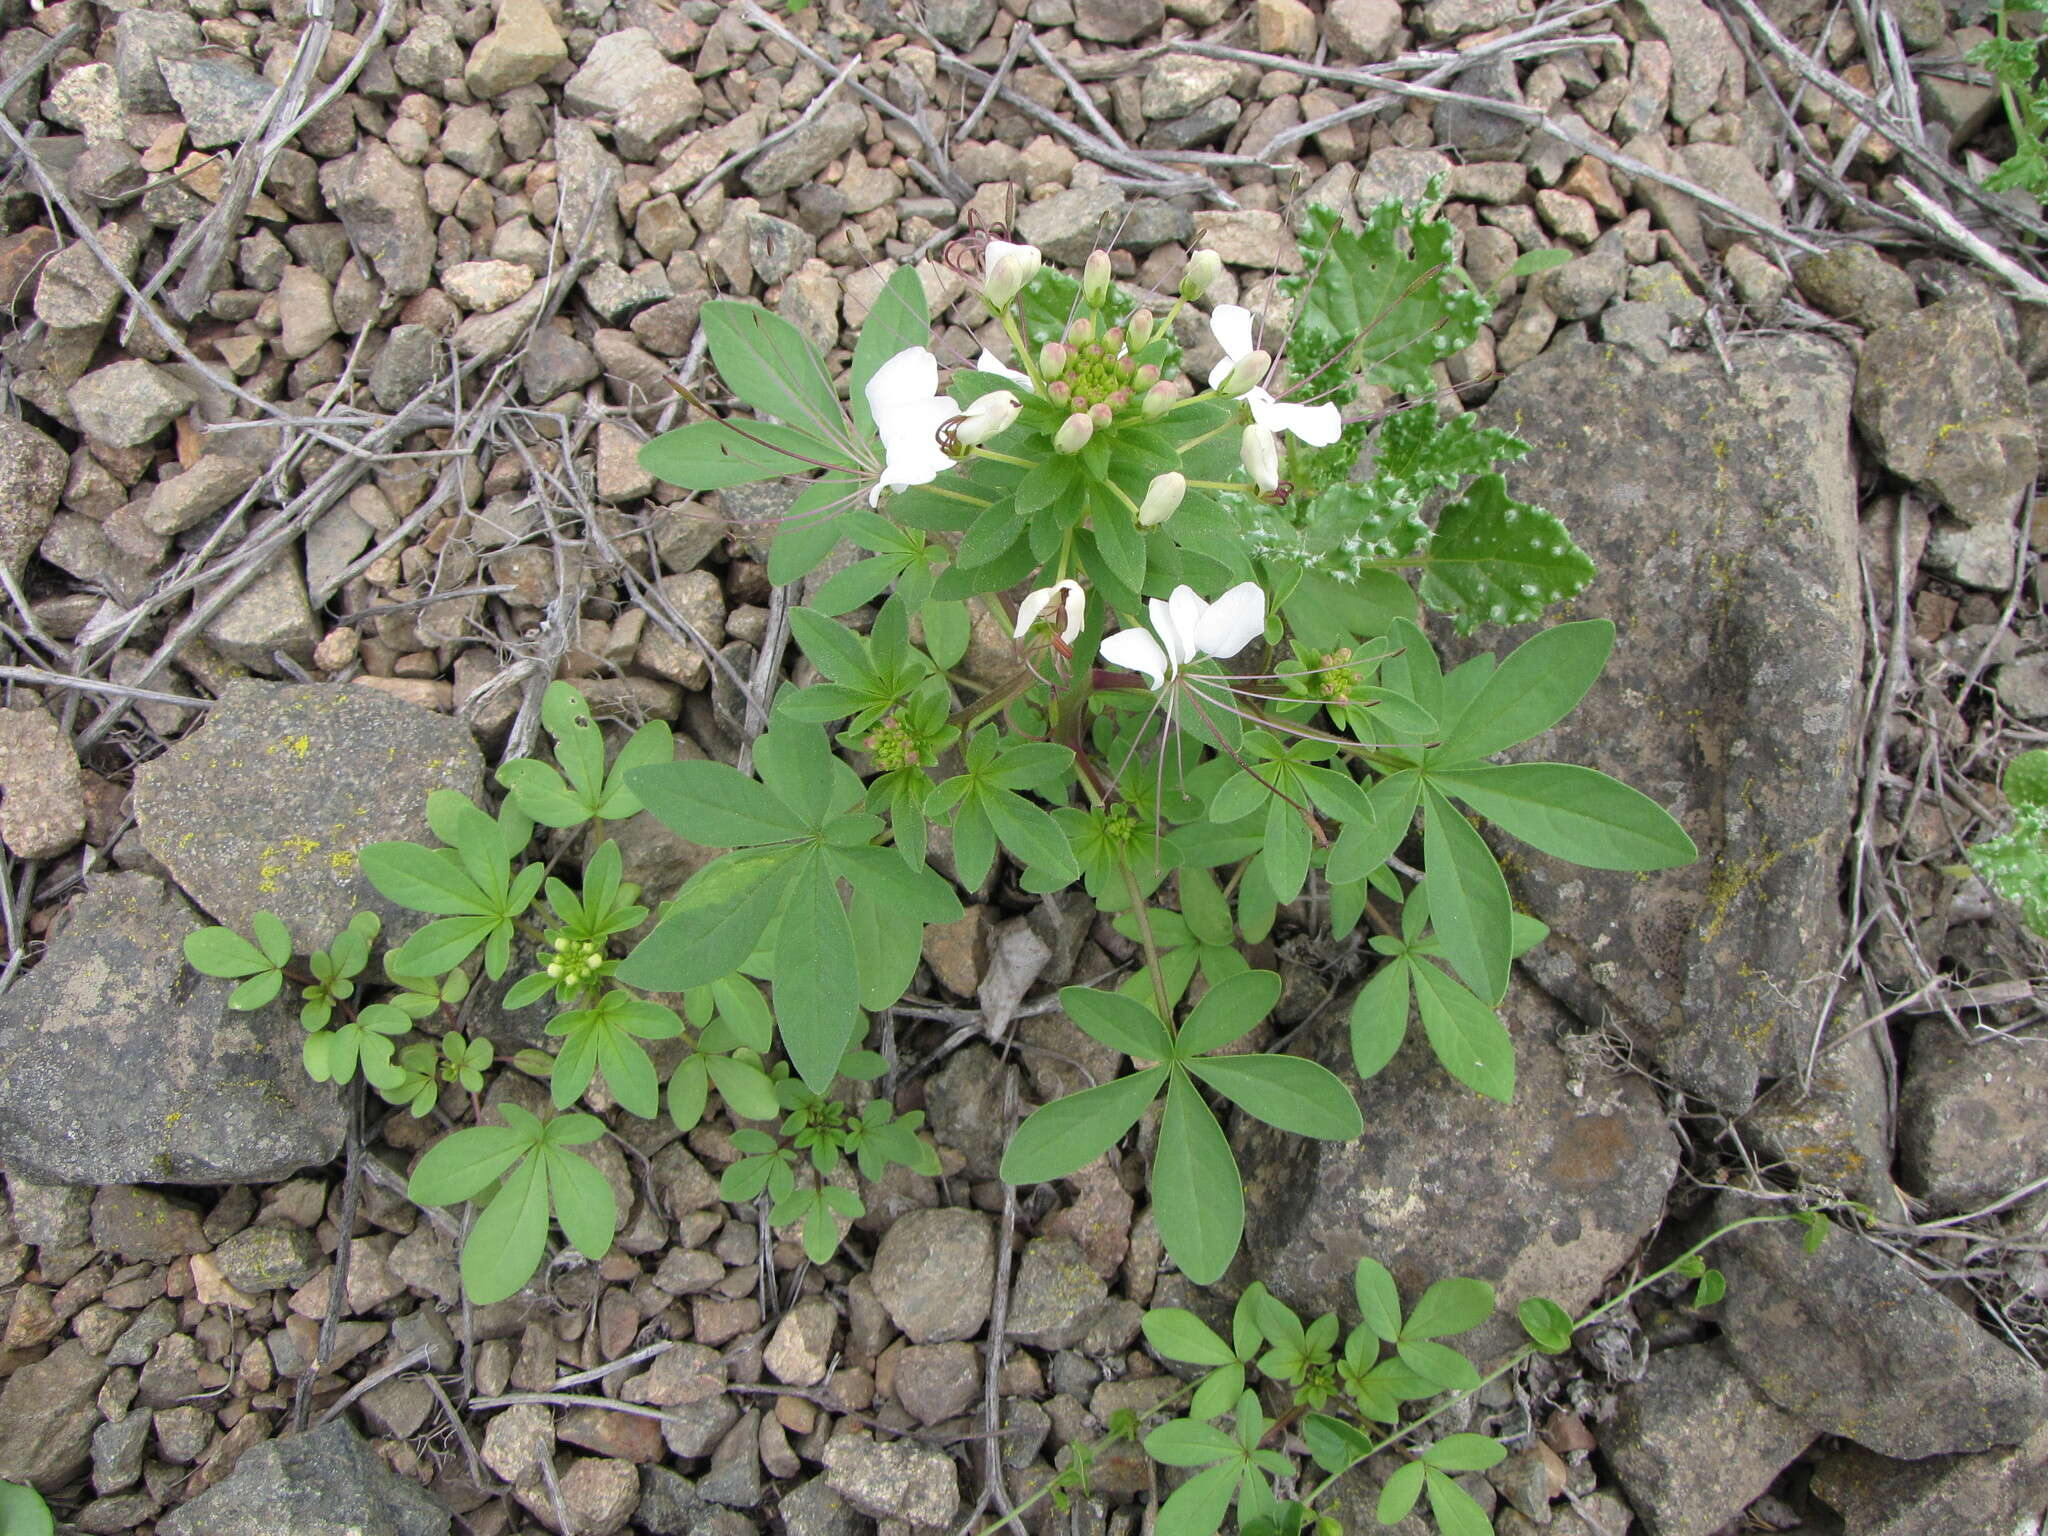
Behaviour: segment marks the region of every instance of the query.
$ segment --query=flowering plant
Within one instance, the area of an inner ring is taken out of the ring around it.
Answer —
[[[725,827],[736,851],[692,879],[616,975],[639,988],[681,990],[741,969],[773,982],[779,1036],[801,1080],[822,1093],[867,1010],[893,1004],[917,969],[920,924],[959,910],[926,862],[933,824],[947,828],[958,885],[981,887],[1001,851],[1025,893],[1080,883],[1143,948],[1144,969],[1124,993],[1069,986],[1060,1000],[1077,1027],[1134,1064],[1131,1074],[1036,1109],[1017,1132],[1002,1169],[1014,1183],[1062,1178],[1112,1146],[1164,1095],[1150,1193],[1164,1246],[1191,1279],[1217,1279],[1238,1247],[1245,1214],[1218,1104],[1309,1136],[1346,1138],[1362,1130],[1350,1092],[1315,1062],[1242,1049],[1282,994],[1276,972],[1205,964],[1208,992],[1180,1018],[1194,970],[1158,939],[1214,904],[1253,942],[1312,886],[1334,940],[1367,923],[1380,964],[1351,1015],[1354,1064],[1362,1077],[1385,1065],[1415,1013],[1446,1070],[1484,1094],[1512,1094],[1513,1047],[1496,1015],[1512,957],[1542,935],[1513,912],[1500,864],[1467,812],[1547,852],[1601,868],[1653,869],[1691,860],[1693,845],[1665,812],[1634,790],[1584,767],[1488,760],[1555,725],[1596,679],[1613,639],[1606,622],[1568,623],[1447,672],[1419,621],[1417,595],[1460,627],[1527,618],[1590,580],[1591,566],[1549,514],[1511,501],[1494,464],[1526,449],[1423,401],[1373,423],[1366,391],[1433,395],[1432,364],[1469,342],[1487,307],[1449,262],[1449,228],[1388,205],[1356,233],[1315,209],[1304,233],[1305,275],[1285,289],[1293,330],[1235,302],[1191,310],[1223,276],[1213,252],[1191,257],[1172,296],[1148,305],[1119,290],[1107,251],[1069,278],[1026,245],[984,238],[948,255],[979,279],[980,352],[942,370],[917,272],[896,272],[861,327],[842,398],[826,361],[785,321],[750,305],[714,301],[703,310],[711,360],[753,417],[711,415],[658,437],[641,454],[650,472],[696,492],[789,473],[804,483],[771,535],[771,579],[797,580],[846,536],[872,553],[791,613],[792,632],[824,681],[784,691],[754,754],[761,782],[714,763],[656,764],[627,775],[654,812],[698,840]],[[1009,677],[969,684],[954,674],[969,631],[962,603],[999,610],[1020,663]],[[866,782],[826,755],[819,724],[871,765]],[[815,761],[816,779],[794,798],[776,775],[797,754]],[[1192,378],[1178,362],[1206,330],[1219,356]],[[1420,867],[1399,861],[1420,813]],[[864,633],[837,618],[877,599]]]

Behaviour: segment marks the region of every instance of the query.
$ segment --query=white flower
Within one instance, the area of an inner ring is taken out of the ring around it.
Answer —
[[[1279,402],[1263,386],[1253,385],[1245,395],[1256,423],[1274,432],[1289,431],[1311,447],[1327,447],[1337,442],[1342,430],[1341,413],[1335,404],[1304,405]],[[1239,305],[1218,305],[1211,318],[1212,333],[1225,354],[1210,374],[1210,387],[1220,388],[1240,362],[1254,355],[1253,316],[1249,310]]]
[[[1167,600],[1151,599],[1149,605],[1154,633],[1138,628],[1126,629],[1104,639],[1099,654],[1114,665],[1144,674],[1155,691],[1198,657],[1231,658],[1265,630],[1266,598],[1255,582],[1244,582],[1226,591],[1212,604],[1200,598],[1189,586],[1178,585]]]
[[[969,405],[954,431],[956,442],[971,447],[985,443],[998,436],[1016,422],[1021,410],[1021,403],[1015,394],[1003,389],[981,396]]]
[[[983,257],[983,297],[991,310],[1005,310],[1037,273],[1042,263],[1041,252],[1032,246],[990,239]]]
[[[1051,587],[1034,590],[1020,602],[1013,638],[1022,639],[1049,609],[1056,608],[1063,618],[1057,633],[1063,643],[1071,645],[1083,626],[1085,610],[1085,591],[1074,579],[1063,579]]]
[[[1013,382],[1029,386],[1030,380],[1027,374],[1004,365],[985,347],[980,353],[975,364],[976,370],[1001,377]]]
[[[946,422],[962,412],[952,398],[939,394],[937,357],[925,347],[912,347],[896,354],[880,367],[866,384],[865,394],[883,445],[885,462],[877,485],[868,493],[870,506],[878,505],[882,492],[928,483],[954,463],[938,442],[938,430]]]

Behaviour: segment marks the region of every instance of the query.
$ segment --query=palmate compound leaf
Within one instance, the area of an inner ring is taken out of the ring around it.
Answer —
[[[1492,472],[1478,477],[1462,496],[1441,508],[1433,537],[1413,561],[1421,569],[1416,591],[1429,606],[1450,616],[1461,635],[1484,623],[1516,624],[1533,621],[1550,605],[1583,591],[1595,574],[1594,565],[1552,513],[1510,499],[1503,476]]]

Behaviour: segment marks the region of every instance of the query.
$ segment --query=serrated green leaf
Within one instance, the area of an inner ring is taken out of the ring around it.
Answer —
[[[1413,561],[1421,573],[1416,588],[1425,603],[1451,617],[1459,633],[1468,634],[1481,623],[1514,624],[1533,622],[1551,605],[1579,594],[1597,574],[1592,561],[1574,542],[1560,520],[1542,508],[1510,499],[1503,476],[1490,472],[1476,479],[1463,495],[1440,509],[1434,536]]]

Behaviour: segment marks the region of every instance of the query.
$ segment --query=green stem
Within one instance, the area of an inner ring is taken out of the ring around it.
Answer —
[[[1120,852],[1118,862],[1137,922],[1156,1008],[1162,1023],[1170,1034],[1176,1033],[1173,1018],[1172,1006],[1166,992],[1158,947],[1153,934],[1146,903],[1127,855]]]
[[[1015,301],[1002,311],[999,318],[1005,333],[1011,343],[1016,356],[1030,380],[1034,392],[1042,395],[1044,390],[1037,363],[1015,319],[1016,306]]]
[[[1033,461],[1017,456],[977,446],[971,450],[971,455],[1018,467],[1029,469],[1037,467]]]

